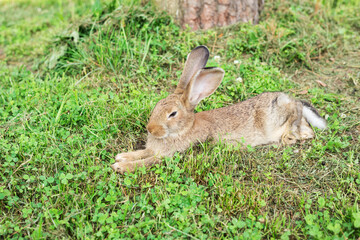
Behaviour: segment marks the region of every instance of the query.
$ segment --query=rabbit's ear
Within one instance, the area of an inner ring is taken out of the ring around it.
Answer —
[[[209,57],[209,51],[207,47],[205,46],[198,46],[191,51],[186,60],[184,69],[181,76],[177,87],[175,91],[175,93],[176,93],[180,94],[184,92],[187,86],[194,75],[197,72],[205,66]]]
[[[188,85],[183,95],[183,100],[185,103],[187,108],[193,109],[202,99],[209,96],[217,89],[221,82],[223,78],[225,73],[223,69],[219,68],[205,68],[198,71],[194,76],[191,81]]]

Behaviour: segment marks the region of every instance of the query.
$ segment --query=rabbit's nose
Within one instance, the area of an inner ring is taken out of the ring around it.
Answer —
[[[152,129],[150,124],[149,123],[146,127],[146,128],[149,134],[150,132],[151,134],[151,129]]]
[[[146,128],[147,128],[148,132],[152,134],[156,129],[156,125],[152,124],[148,124]]]
[[[163,137],[166,133],[166,132],[163,126],[155,124],[148,124],[147,127],[148,132],[154,136],[159,138]]]

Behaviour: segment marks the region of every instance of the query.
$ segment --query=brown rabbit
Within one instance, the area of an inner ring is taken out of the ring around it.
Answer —
[[[206,46],[198,46],[189,54],[178,85],[174,93],[159,101],[152,112],[147,128],[148,136],[145,149],[132,152],[118,154],[115,158],[116,162],[111,167],[116,171],[122,173],[129,171],[134,171],[136,167],[147,166],[160,162],[161,157],[171,156],[178,151],[183,151],[190,147],[192,143],[202,142],[211,139],[225,141],[232,144],[241,144],[254,146],[275,143],[293,144],[299,139],[305,139],[314,137],[314,132],[308,123],[321,129],[326,129],[326,122],[310,104],[302,101],[296,100],[281,92],[267,92],[242,102],[227,107],[201,112],[195,114],[194,109],[199,102],[213,93],[222,81],[225,72],[220,68],[204,68],[209,57],[209,52]]]

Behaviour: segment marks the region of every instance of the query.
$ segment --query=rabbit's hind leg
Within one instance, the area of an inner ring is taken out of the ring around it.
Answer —
[[[290,109],[292,110],[287,122],[287,127],[284,133],[281,138],[282,143],[288,145],[295,144],[298,139],[301,139],[301,126],[303,117],[302,114],[302,105],[301,103],[296,101],[289,104],[289,105],[293,107],[287,109],[291,110]]]
[[[313,138],[315,135],[313,130],[309,124],[304,117],[301,119],[300,132],[300,138],[301,140]]]

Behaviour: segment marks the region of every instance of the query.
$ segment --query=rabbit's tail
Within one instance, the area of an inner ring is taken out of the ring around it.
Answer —
[[[327,127],[327,123],[325,119],[320,116],[318,112],[312,105],[305,101],[301,101],[303,108],[302,113],[305,118],[309,124],[310,123],[313,127],[316,127],[320,129],[324,129]]]

